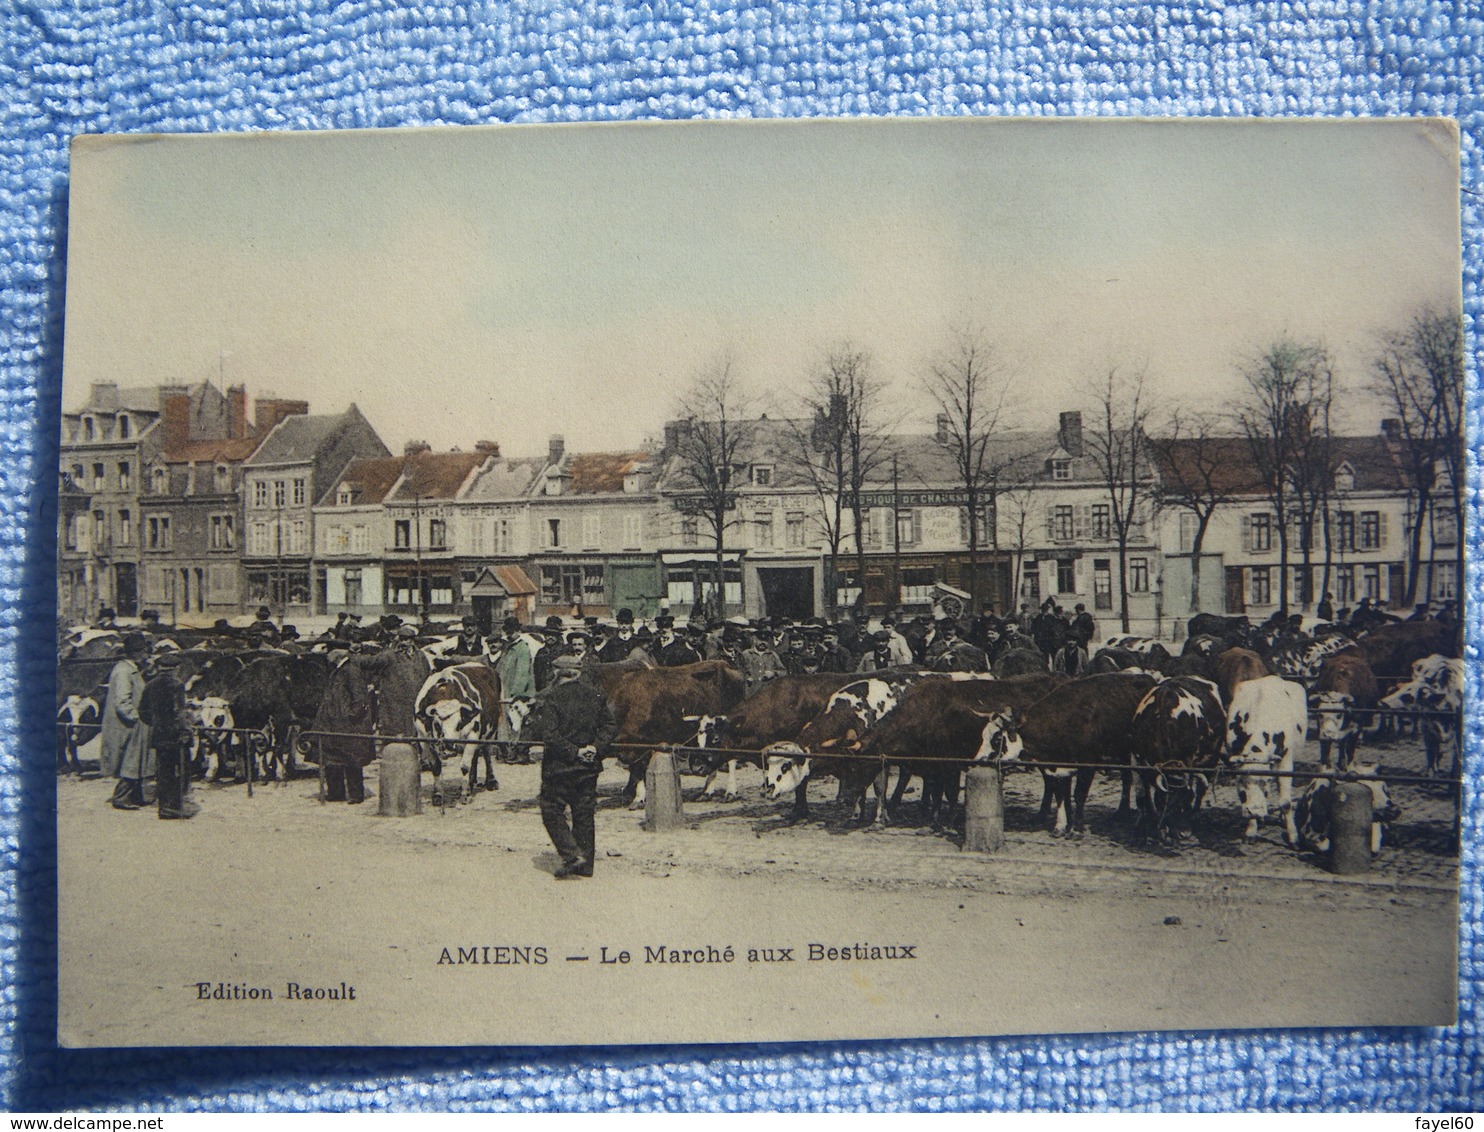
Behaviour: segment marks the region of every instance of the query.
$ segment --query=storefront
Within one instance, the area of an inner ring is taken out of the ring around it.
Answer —
[[[708,617],[723,617],[743,613],[743,569],[740,552],[724,552],[722,565],[723,599],[721,609],[717,609],[716,592],[717,563],[715,554],[696,551],[665,553],[661,555],[665,599],[676,616],[689,616],[699,609]]]
[[[534,618],[535,586],[520,565],[509,564],[483,567],[473,572],[473,580],[466,590],[466,596],[478,621],[479,631],[487,636],[495,631],[506,616],[515,616],[524,624],[530,624]]]
[[[764,551],[748,551],[743,570],[746,599],[744,606],[746,616],[753,618],[761,617],[786,618],[796,621],[802,621],[819,615],[825,605],[824,581],[824,564],[818,556],[774,555]]]

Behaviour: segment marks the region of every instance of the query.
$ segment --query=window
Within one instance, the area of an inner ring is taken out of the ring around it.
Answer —
[[[411,549],[411,520],[403,519],[394,520],[394,549]]]
[[[132,434],[132,430],[131,421],[127,414],[120,413],[117,419],[118,425],[118,434],[121,439],[129,439]]]
[[[1094,606],[1096,610],[1108,611],[1112,609],[1111,567],[1110,559],[1095,559],[1094,564]]]
[[[106,532],[106,518],[103,510],[93,511],[93,548],[100,551],[107,549]]]
[[[691,517],[683,517],[680,523],[680,535],[682,546],[698,546],[698,523],[696,519]]]
[[[95,463],[92,468],[93,482],[93,491],[98,492],[105,490],[105,477],[104,465],[101,463]]]
[[[805,517],[803,512],[787,512],[785,516],[785,544],[790,547],[802,547],[805,542]]]
[[[555,518],[547,520],[547,547],[558,547],[562,545],[561,530],[561,520]]]
[[[131,465],[127,462],[121,462],[118,466],[118,472],[119,490],[122,492],[129,492],[132,486]]]
[[[446,520],[440,519],[430,519],[429,524],[429,535],[430,549],[445,549],[447,545],[447,527]]]
[[[1129,589],[1131,593],[1149,593],[1150,585],[1148,562],[1147,558],[1139,558],[1130,558],[1128,562],[1129,576]]]
[[[1251,537],[1251,544],[1250,549],[1254,551],[1267,551],[1272,549],[1273,527],[1273,517],[1266,513],[1254,514],[1249,517]],[[1266,604],[1258,601],[1254,597],[1254,602],[1258,604]]]
[[[880,528],[875,519],[875,511],[871,509],[862,509],[860,516],[860,526],[857,532],[859,547],[878,546],[880,538]]]
[[[1356,547],[1356,515],[1352,512],[1341,511],[1337,513],[1335,525],[1335,544],[1337,549],[1344,551],[1353,551]]]
[[[1058,592],[1063,594],[1075,592],[1076,587],[1075,578],[1075,560],[1067,558],[1057,559],[1057,582]]]
[[[129,509],[121,509],[118,516],[119,526],[118,544],[122,546],[126,546],[132,544],[132,517]]]
[[[354,498],[354,494],[350,485],[346,484],[342,484],[337,491],[336,503],[340,506],[348,506],[353,504]]]
[[[150,550],[169,550],[171,546],[171,522],[169,516],[156,516],[148,518],[147,527],[147,545]]]
[[[1347,461],[1335,469],[1333,480],[1334,491],[1342,493],[1354,490],[1355,477],[1354,470]]]
[[[1067,481],[1071,479],[1070,460],[1066,459],[1057,459],[1053,461],[1053,479],[1060,481]]]
[[[1022,597],[1028,602],[1039,605],[1041,594],[1039,564],[1035,562],[1025,562],[1022,579]]]
[[[84,437],[86,441],[92,441],[96,439],[96,425],[93,417],[89,416],[83,419],[84,433]]]
[[[493,554],[507,554],[512,553],[512,538],[511,521],[507,519],[497,519],[494,523],[493,536]]]
[[[914,534],[916,528],[915,513],[911,511],[897,511],[896,516],[896,523],[897,541],[900,546],[912,546],[915,542]]]
[[[1251,568],[1250,591],[1252,604],[1262,606],[1270,605],[1272,601],[1271,594],[1271,568],[1266,566]]]
[[[268,525],[260,522],[252,524],[249,530],[248,551],[251,556],[260,557],[270,556],[272,549]]]
[[[284,480],[276,480],[273,484],[273,505],[278,508],[282,508],[286,502],[286,485]]]
[[[1382,545],[1382,529],[1381,514],[1376,511],[1366,511],[1360,513],[1360,550],[1370,550],[1379,549]]]
[[[757,548],[771,548],[774,544],[774,517],[772,512],[759,512],[755,518],[755,534],[754,543]]]
[[[224,464],[219,464],[214,467],[213,474],[213,492],[221,494],[231,491],[231,473],[229,467]]]
[[[370,552],[369,526],[362,524],[354,527],[351,531],[350,546],[352,553],[365,554]]]
[[[294,505],[303,505],[305,501],[305,479],[301,478],[295,478],[292,484],[292,500]]]
[[[302,555],[307,553],[307,522],[303,520],[295,520],[290,524],[287,553],[294,555]]]
[[[1368,598],[1374,603],[1379,603],[1381,599],[1380,565],[1365,565],[1362,571],[1362,583],[1363,589],[1362,596]]]
[[[268,482],[259,480],[254,483],[253,502],[255,507],[260,508],[265,508],[268,504]]]
[[[971,532],[969,526],[969,518],[970,512],[968,508],[960,508],[958,512],[959,526],[959,540],[961,544],[967,546],[971,541],[971,534],[977,535],[978,544],[982,545],[989,540],[992,528],[993,512],[989,506],[982,506],[978,512],[978,519],[975,531]]]
[[[229,550],[233,548],[235,543],[235,517],[230,514],[219,514],[210,516],[210,548],[214,550]]]
[[[637,513],[627,513],[623,516],[622,529],[622,538],[624,549],[638,549],[642,543],[642,514]]]
[[[583,592],[584,602],[588,604],[604,604],[604,568],[600,565],[583,565]]]
[[[549,565],[541,567],[541,600],[546,606],[572,605],[577,603],[583,591],[583,567],[575,564],[553,566]],[[601,567],[596,568],[601,572]]]
[[[1112,527],[1111,504],[1092,504],[1091,514],[1092,522],[1092,538],[1100,540],[1112,539]]]
[[[601,515],[597,513],[584,513],[582,521],[582,544],[584,548],[598,548],[601,543]]]
[[[336,525],[323,528],[324,548],[326,554],[344,554],[348,548],[348,531],[344,527]]]
[[[1181,552],[1189,553],[1194,550],[1195,537],[1199,526],[1198,516],[1191,513],[1181,513],[1179,517],[1179,548]]]
[[[1072,541],[1075,536],[1075,511],[1072,505],[1057,505],[1054,509],[1054,517],[1052,535],[1053,541]],[[1060,592],[1068,592],[1066,589]]]
[[[773,465],[753,465],[751,469],[751,483],[757,486],[770,486],[773,482]]]
[[[1438,546],[1454,546],[1458,544],[1456,515],[1450,510],[1443,510],[1434,508],[1431,513],[1433,543]]]
[[[1292,592],[1297,595],[1298,602],[1302,605],[1310,604],[1313,600],[1313,579],[1312,568],[1307,570],[1301,565],[1293,567],[1293,587]]]
[[[1350,606],[1356,599],[1356,586],[1355,567],[1351,565],[1341,565],[1336,568],[1335,575],[1335,591],[1337,603],[1342,607]]]
[[[85,472],[83,464],[73,464],[71,474],[72,483],[78,490],[82,490],[85,486]]]

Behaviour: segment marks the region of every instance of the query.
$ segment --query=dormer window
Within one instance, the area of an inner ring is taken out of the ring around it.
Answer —
[[[83,432],[85,441],[93,441],[97,438],[96,425],[95,419],[91,415],[83,417]]]
[[[558,496],[562,494],[564,477],[559,473],[554,472],[548,474],[545,481],[544,489],[544,493],[549,496]]]
[[[118,435],[120,439],[128,439],[132,436],[131,427],[131,421],[128,415],[124,413],[120,413],[117,418],[118,426]]]
[[[1334,472],[1334,490],[1338,492],[1349,492],[1354,490],[1355,484],[1355,475],[1353,467],[1347,462],[1340,465]]]
[[[338,506],[348,506],[352,504],[354,500],[354,494],[352,488],[347,484],[342,484],[338,490],[336,501]]]
[[[1069,481],[1071,478],[1071,463],[1070,459],[1054,459],[1052,462],[1052,469],[1053,479],[1059,481]]]
[[[773,465],[755,464],[751,468],[751,483],[755,486],[765,487],[772,485],[774,469]]]
[[[226,464],[217,464],[213,470],[213,488],[215,492],[220,494],[229,492],[231,487],[230,470]]]
[[[168,489],[168,475],[165,467],[155,467],[152,471],[152,493],[160,495],[166,494]]]

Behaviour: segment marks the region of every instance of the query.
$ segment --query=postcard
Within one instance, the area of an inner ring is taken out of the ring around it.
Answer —
[[[235,135],[78,137],[72,145],[58,535],[58,1041],[65,1046],[666,1044],[1222,1028],[1444,1026],[1456,1023],[1464,509],[1459,134],[1452,121],[846,120],[537,126]]]

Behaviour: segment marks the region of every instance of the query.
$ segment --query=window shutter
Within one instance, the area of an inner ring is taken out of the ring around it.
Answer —
[[[1378,549],[1383,549],[1387,546],[1388,538],[1388,514],[1384,511],[1380,511],[1378,519]]]
[[[1046,513],[1045,528],[1046,534],[1045,538],[1048,543],[1055,541],[1056,534],[1055,519],[1055,506],[1048,506]]]
[[[919,545],[922,541],[922,511],[919,507],[912,511],[912,519],[913,545]]]
[[[1242,530],[1241,534],[1243,551],[1251,552],[1253,548],[1252,533],[1252,525],[1251,516],[1245,514],[1242,518]]]

